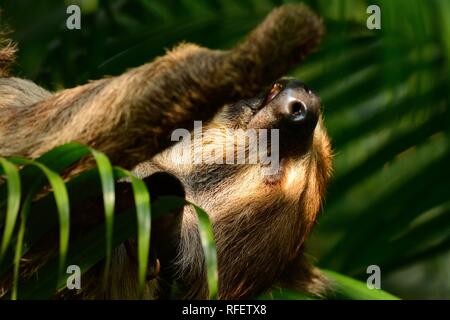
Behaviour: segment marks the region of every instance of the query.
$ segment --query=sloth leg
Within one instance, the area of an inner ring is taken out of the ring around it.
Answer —
[[[209,120],[222,105],[236,100],[253,96],[263,87],[276,79],[298,62],[318,44],[323,32],[321,20],[304,5],[286,5],[274,10],[244,41],[229,51],[215,51],[188,44],[183,45],[150,63],[141,66],[116,77],[103,79],[57,93],[39,102],[24,108],[3,107],[0,111],[0,156],[19,155],[35,157],[60,144],[75,141],[92,146],[106,153],[115,164],[130,168],[148,159],[171,144],[170,135],[175,128],[191,129],[193,120]]]

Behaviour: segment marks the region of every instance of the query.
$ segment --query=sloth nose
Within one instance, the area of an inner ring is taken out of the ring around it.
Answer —
[[[288,102],[287,106],[286,107],[286,113],[290,120],[294,122],[304,122],[308,115],[308,108],[304,102],[298,99],[294,99],[294,100]]]
[[[291,128],[292,132],[303,133],[309,135],[313,132],[317,124],[320,112],[320,100],[306,85],[299,81],[294,79],[290,79],[286,81],[283,91],[278,98],[279,99],[278,103],[279,111],[284,118],[287,125]]]

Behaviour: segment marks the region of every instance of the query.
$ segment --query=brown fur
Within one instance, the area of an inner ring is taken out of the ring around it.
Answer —
[[[284,157],[279,178],[275,184],[262,175],[260,165],[206,165],[192,166],[190,160],[180,164],[180,155],[184,146],[178,144],[152,159],[157,164],[178,177],[186,187],[187,199],[203,207],[208,213],[213,221],[219,256],[220,297],[226,299],[247,298],[267,288],[278,281],[283,282],[283,277],[291,278],[290,285],[296,284],[295,289],[318,294],[325,286],[319,274],[311,268],[303,257],[303,244],[311,230],[321,206],[326,184],[330,175],[331,165],[330,144],[321,120],[306,152]],[[204,277],[202,265],[198,263],[199,257],[192,254],[193,243],[198,248],[195,252],[201,253],[195,215],[191,210],[185,210],[183,219],[182,244],[189,244],[181,248],[179,260],[180,271],[193,289],[186,297],[195,297],[198,290],[204,294],[207,288],[195,288],[196,279]],[[227,114],[226,108],[210,123],[209,128],[232,127],[231,123],[226,123],[220,115]],[[217,131],[218,136],[203,137],[203,141],[195,142],[203,145],[208,138],[222,149],[224,137]],[[143,176],[152,172],[141,165],[135,170]],[[296,270],[294,277],[284,269]]]
[[[6,76],[15,49],[10,44],[0,50],[0,123],[0,156],[20,155],[34,158],[61,144],[74,141],[86,144],[106,153],[114,164],[134,169],[139,176],[148,177],[158,171],[169,172],[178,178],[185,187],[186,197],[206,210],[213,221],[219,261],[219,297],[225,299],[248,298],[260,293],[277,283],[286,284],[297,289],[317,294],[324,288],[323,278],[304,259],[303,244],[316,220],[321,204],[331,167],[330,145],[321,119],[310,142],[300,142],[303,151],[283,157],[283,164],[277,179],[269,182],[261,173],[261,165],[195,165],[173,161],[183,147],[180,143],[171,147],[170,134],[176,128],[191,129],[194,120],[210,121],[208,127],[219,129],[211,139],[212,148],[223,147],[221,129],[239,126],[239,119],[230,119],[229,103],[253,97],[306,56],[319,42],[323,33],[321,20],[304,5],[285,5],[275,10],[239,45],[228,51],[215,51],[188,44],[183,44],[152,62],[131,70],[117,77],[98,80],[85,85],[52,94],[28,81]],[[204,262],[195,213],[186,207],[183,213],[178,254],[174,266],[179,285],[185,289],[182,298],[207,298]],[[95,275],[83,277],[83,291],[78,295],[85,298],[137,298],[136,279],[123,245],[116,250],[112,276],[115,280],[107,293],[96,288]],[[158,281],[154,280],[148,283],[147,297],[157,297]]]
[[[7,31],[0,31],[0,77],[7,77],[9,74],[10,69],[14,61],[15,61],[16,47],[10,40],[6,38]]]

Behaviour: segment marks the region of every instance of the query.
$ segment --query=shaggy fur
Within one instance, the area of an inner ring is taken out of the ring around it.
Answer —
[[[247,128],[249,109],[241,107],[254,102],[258,93],[300,61],[320,42],[323,32],[322,21],[304,5],[286,5],[274,10],[242,43],[228,51],[216,51],[189,44],[183,44],[152,62],[131,70],[117,77],[103,79],[56,93],[50,93],[29,81],[6,76],[15,48],[6,44],[0,53],[0,156],[19,155],[34,158],[61,144],[74,141],[89,145],[107,154],[113,163],[133,170],[141,177],[152,177],[157,172],[166,172],[176,177],[183,185],[187,199],[204,208],[212,218],[218,250],[219,266],[219,298],[234,299],[253,297],[277,283],[315,294],[323,292],[325,285],[322,276],[304,259],[303,244],[316,220],[331,170],[330,144],[321,118],[310,140],[293,140],[282,152],[282,165],[274,180],[262,175],[262,165],[195,165],[188,161],[180,161],[179,155],[186,146],[181,143],[171,146],[170,135],[177,128],[191,129],[195,119],[209,122],[208,127],[217,129],[212,135],[194,143],[223,149],[227,128]],[[184,208],[176,256],[172,268],[183,298],[206,298],[208,294],[206,285],[204,259],[198,232],[196,216],[190,208]],[[75,297],[90,298],[137,298],[135,263],[123,244],[115,250],[111,287],[104,291],[98,288],[95,274],[89,273],[82,279],[83,289]],[[150,299],[160,297],[161,280],[149,280],[145,296]]]
[[[16,47],[10,40],[6,38],[7,31],[0,31],[0,77],[7,77],[9,74],[10,69],[15,59]]]

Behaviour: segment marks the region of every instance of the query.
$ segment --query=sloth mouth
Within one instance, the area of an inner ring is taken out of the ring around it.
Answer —
[[[254,113],[255,114],[262,109],[271,103],[285,88],[285,83],[283,83],[283,79],[278,79],[280,80],[275,81],[269,88],[259,95],[259,103],[249,107],[253,109]]]
[[[260,94],[255,98],[247,100],[244,105],[250,112],[249,116],[245,117],[244,122],[246,128],[249,129],[248,125],[256,115],[266,107],[284,90],[285,86],[280,80],[275,81],[269,88]]]
[[[262,108],[263,107],[267,105],[275,99],[278,95],[284,88],[284,86],[279,82],[275,82],[268,91],[265,96],[265,98],[262,104]]]

